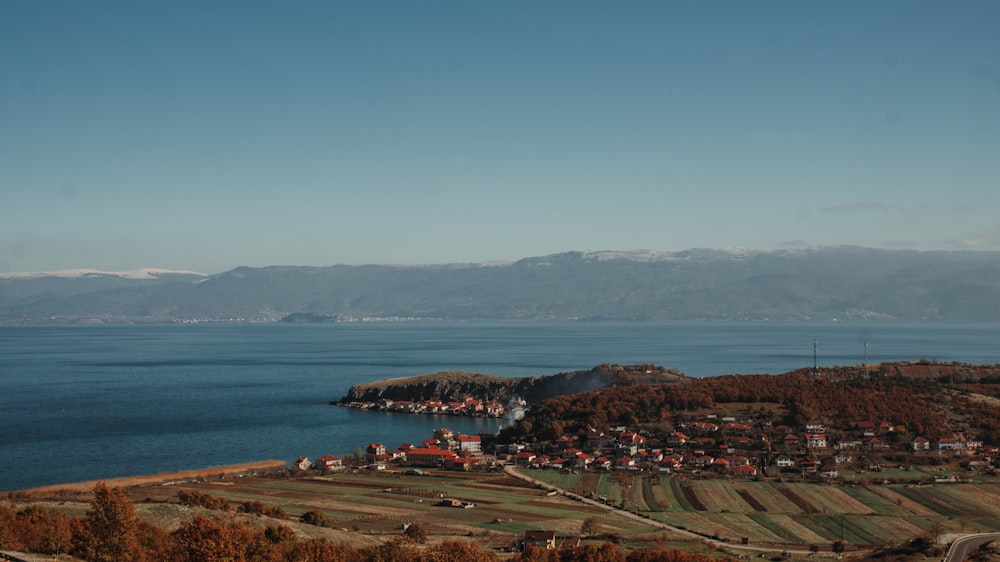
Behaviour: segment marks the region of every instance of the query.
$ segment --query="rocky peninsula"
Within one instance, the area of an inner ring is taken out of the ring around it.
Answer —
[[[590,369],[559,373],[550,375],[513,378],[487,374],[458,371],[446,371],[409,377],[389,379],[354,385],[345,396],[338,400],[331,400],[331,404],[371,408],[388,402],[455,404],[466,403],[467,399],[488,404],[508,405],[512,401],[522,400],[529,404],[557,396],[619,386],[638,384],[678,382],[687,378],[684,374],[654,365],[631,365],[601,364]],[[433,411],[432,413],[450,413],[445,411]],[[491,414],[501,418],[505,414]],[[483,415],[492,415],[484,411]]]

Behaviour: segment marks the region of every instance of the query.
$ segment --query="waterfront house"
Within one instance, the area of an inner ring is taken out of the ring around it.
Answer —
[[[369,443],[366,447],[365,457],[367,461],[383,460],[387,453],[387,448],[382,443]]]
[[[481,437],[477,435],[472,436],[459,434],[457,437],[459,448],[459,452],[463,454],[478,454],[482,452],[481,441]]]
[[[322,470],[335,470],[343,468],[342,460],[336,456],[330,455],[325,455],[316,459],[314,463],[314,468]]]

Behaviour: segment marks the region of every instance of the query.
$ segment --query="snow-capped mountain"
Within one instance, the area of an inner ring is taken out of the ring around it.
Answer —
[[[45,322],[96,319],[103,321],[180,321],[206,319],[275,320],[294,314],[299,321],[371,318],[390,318],[564,320],[739,321],[907,321],[996,322],[1000,317],[1000,252],[926,252],[837,247],[768,252],[745,249],[710,249],[570,252],[522,259],[512,263],[426,265],[422,266],[381,265],[313,267],[288,266],[242,267],[216,275],[151,269],[128,272],[73,271],[55,275],[0,276],[0,322]]]

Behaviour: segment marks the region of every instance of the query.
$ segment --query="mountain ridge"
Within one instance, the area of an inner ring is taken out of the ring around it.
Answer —
[[[0,323],[77,322],[276,321],[296,313],[345,321],[369,319],[620,321],[896,321],[996,322],[1000,314],[1000,252],[888,250],[842,246],[770,251],[695,248],[687,250],[575,251],[520,259],[509,263],[463,264],[292,266],[240,267],[207,277],[190,271],[140,275],[138,279],[115,274],[68,277],[0,277]]]

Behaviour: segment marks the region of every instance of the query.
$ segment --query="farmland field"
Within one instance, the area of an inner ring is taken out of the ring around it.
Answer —
[[[736,480],[724,478],[690,478],[638,476],[633,474],[626,478],[603,475],[599,491],[614,503],[639,512],[654,520],[695,532],[704,536],[738,540],[745,539],[752,544],[777,545],[828,545],[839,539],[862,547],[905,541],[934,532],[969,532],[974,529],[991,530],[1000,527],[1000,487],[991,482],[978,484],[947,484],[919,486],[899,484],[871,486],[844,484]]]
[[[550,529],[564,536],[578,536],[584,519],[598,517],[603,532],[640,547],[653,537],[673,543],[691,540],[654,526],[657,522],[693,532],[703,537],[770,548],[816,546],[825,551],[838,539],[859,547],[901,542],[934,534],[1000,530],[1000,484],[988,479],[978,483],[922,485],[902,484],[870,485],[788,482],[718,478],[681,478],[673,476],[592,472],[574,473],[544,470],[519,471],[547,484],[635,512],[649,520],[626,518],[621,511],[549,493],[508,474],[432,471],[419,477],[390,472],[359,472],[295,478],[219,478],[126,488],[141,513],[165,527],[174,528],[199,510],[178,505],[178,493],[195,491],[227,500],[232,506],[254,501],[282,509],[289,517],[281,521],[301,536],[319,536],[358,545],[388,540],[400,534],[403,522],[420,521],[433,541],[457,537],[474,537],[483,547],[508,546],[527,530]],[[86,493],[69,491],[49,496],[67,510],[85,511]],[[331,528],[319,528],[297,523],[298,516],[319,509],[332,521]],[[445,497],[476,506],[466,509],[437,505]]]

